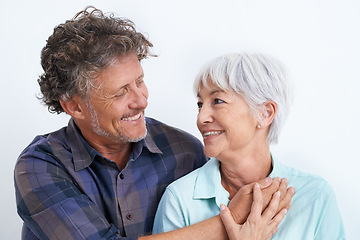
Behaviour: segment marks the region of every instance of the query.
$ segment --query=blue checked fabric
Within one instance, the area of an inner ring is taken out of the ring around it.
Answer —
[[[203,147],[198,139],[178,129],[171,127],[151,118],[146,118],[148,134],[144,140],[135,143],[127,166],[121,171],[115,163],[103,157],[95,150],[87,144],[73,120],[70,120],[68,126],[47,135],[37,136],[27,148],[20,155],[15,167],[15,184],[18,215],[24,220],[22,239],[135,239],[139,236],[150,234],[157,206],[166,186],[178,178],[203,165],[207,159],[203,152]]]

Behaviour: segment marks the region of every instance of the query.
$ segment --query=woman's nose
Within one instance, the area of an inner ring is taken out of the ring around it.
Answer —
[[[198,124],[210,123],[213,122],[214,119],[212,114],[211,107],[208,107],[204,104],[199,110],[198,114],[197,119]]]

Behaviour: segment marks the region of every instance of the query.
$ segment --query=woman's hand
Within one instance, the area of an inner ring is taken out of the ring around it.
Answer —
[[[291,202],[291,200],[296,190],[293,187],[287,188],[287,179],[281,179],[277,177],[273,179],[268,177],[258,181],[258,185],[259,184],[262,191],[263,205],[263,211],[267,208],[273,195],[276,191],[280,191],[280,204],[277,213],[284,208],[289,209]],[[231,200],[228,206],[234,219],[237,224],[243,224],[248,219],[253,201],[253,190],[255,183],[251,183],[242,187]]]
[[[255,183],[253,189],[253,200],[250,214],[247,219],[245,223],[241,225],[236,223],[229,209],[223,204],[221,204],[220,209],[220,216],[222,220],[230,240],[238,240],[242,239],[251,240],[259,240],[270,239],[276,232],[280,223],[283,219],[287,211],[287,208],[283,208],[282,210],[278,212],[278,209],[280,201],[280,190],[274,193],[270,202],[267,208],[263,211],[262,211],[264,203],[263,200],[262,192],[258,183]]]

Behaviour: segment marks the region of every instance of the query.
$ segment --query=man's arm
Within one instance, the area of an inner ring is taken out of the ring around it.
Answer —
[[[76,186],[71,178],[62,165],[49,153],[35,150],[35,148],[31,148],[20,157],[15,168],[15,184],[18,213],[32,233],[39,239],[121,239],[118,229],[109,223],[104,215],[96,205]]]

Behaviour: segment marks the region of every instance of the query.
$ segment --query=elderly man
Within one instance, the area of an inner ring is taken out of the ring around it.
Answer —
[[[187,133],[150,118],[145,118],[144,111],[147,106],[148,91],[144,82],[144,73],[139,61],[153,54],[148,51],[152,45],[142,34],[136,31],[132,22],[128,20],[104,15],[100,10],[89,8],[79,13],[71,20],[57,26],[42,51],[41,61],[44,72],[38,80],[41,89],[43,102],[47,105],[50,112],[57,113],[64,112],[71,116],[68,126],[49,134],[37,136],[21,154],[15,168],[15,183],[18,213],[24,221],[22,239],[108,239],[135,238],[139,237],[159,239],[212,239],[223,239],[227,237],[219,215],[196,225],[169,233],[150,236],[154,218],[157,206],[164,189],[168,184],[204,164],[207,159],[203,152],[203,146],[196,138]],[[250,211],[249,207],[252,201],[252,186],[247,186],[230,208],[238,223],[244,222]],[[284,198],[281,203],[286,207],[292,196],[286,192],[286,183],[266,179],[259,183],[263,186],[264,199],[267,204],[271,196],[280,186]]]

